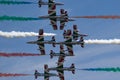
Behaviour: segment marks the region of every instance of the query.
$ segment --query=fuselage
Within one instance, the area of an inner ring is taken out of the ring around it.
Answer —
[[[50,76],[48,77],[53,76],[59,76],[56,74],[52,73],[46,74],[42,73],[38,73],[34,75],[37,76]]]
[[[65,56],[63,57],[68,56],[73,56],[67,53],[62,54],[58,53],[54,53],[50,55],[55,56]]]
[[[83,43],[85,43],[81,41],[77,41],[67,42],[61,42],[49,41],[31,41],[26,43],[31,44],[69,44],[78,45]]]
[[[38,18],[49,19],[47,18],[51,19],[52,18],[57,20],[58,21],[65,20],[67,18],[68,21],[76,21],[74,19],[67,17],[69,16],[64,16],[58,15],[56,16],[41,16]]]
[[[50,70],[60,70],[67,71],[71,71],[75,69],[75,68],[66,67],[60,68],[52,67],[54,68],[47,68]]]

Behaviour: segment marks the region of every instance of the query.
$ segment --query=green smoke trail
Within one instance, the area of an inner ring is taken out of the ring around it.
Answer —
[[[113,72],[120,72],[120,67],[115,67],[117,68],[90,68],[82,69],[80,70],[91,71],[100,71]]]
[[[36,18],[28,17],[19,17],[13,16],[9,16],[3,15],[5,16],[0,16],[0,21],[8,20],[17,21],[25,21],[36,20],[40,20],[40,18]]]
[[[35,4],[32,2],[28,2],[22,1],[18,1],[6,0],[1,0],[0,3],[0,4],[4,4],[5,5],[6,4],[8,5],[13,4],[11,5],[18,4]]]

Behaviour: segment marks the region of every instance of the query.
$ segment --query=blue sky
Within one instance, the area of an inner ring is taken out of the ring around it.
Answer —
[[[120,61],[120,56],[119,52],[120,52],[119,45],[85,45],[85,48],[82,49],[79,45],[78,46],[74,46],[74,52],[75,56],[73,57],[66,58],[65,65],[66,67],[71,65],[71,63],[75,63],[76,67],[77,68],[106,67],[118,67],[120,66],[119,59]],[[103,15],[119,15],[120,13],[119,6],[120,0],[68,0],[70,1],[64,0],[54,0],[57,2],[62,2],[66,5],[62,6],[58,6],[57,8],[57,12],[59,15],[59,9],[63,8],[67,10],[68,11],[70,16],[74,16]],[[79,30],[81,33],[85,33],[89,35],[86,39],[109,39],[120,38],[120,33],[119,29],[120,25],[120,20],[118,19],[113,20],[111,19],[76,19],[76,21],[67,23],[65,29],[72,29],[73,24],[79,25],[78,26]],[[48,66],[52,67],[56,66],[55,62],[57,62],[58,58],[50,59],[48,55],[44,56],[36,57],[16,57],[8,58],[0,57],[0,72],[7,73],[22,73],[33,74],[35,69],[37,69],[41,72],[45,71],[43,70],[44,64],[48,64]],[[40,20],[38,21],[0,21],[0,30],[5,31],[25,31],[30,32],[28,31],[38,32],[39,28],[43,28],[45,32],[57,33],[56,40],[59,41],[63,41],[62,33],[64,32],[59,30],[55,31],[54,31],[50,25],[48,24],[50,24],[49,20]],[[47,15],[47,10],[48,10],[47,6],[42,6],[40,9],[37,4],[33,4],[27,5],[0,5],[0,16],[5,15],[14,16],[35,17],[46,15]],[[39,53],[37,45],[34,45],[26,44],[27,41],[37,40],[37,37],[15,38],[12,38],[12,39],[0,37],[0,51],[3,52],[18,52],[35,53]],[[65,79],[68,80],[93,80],[91,79],[98,80],[105,80],[103,79],[110,80],[118,80],[120,73],[106,72],[92,72],[82,71],[76,70],[76,74],[74,75],[70,72],[65,72]],[[27,77],[16,77],[0,78],[0,80],[19,80],[23,79],[24,80],[33,80],[35,76],[29,76]],[[55,49],[50,45],[45,45],[46,47],[46,54],[48,54],[51,49],[55,51],[55,52],[59,52],[59,47],[58,45]],[[28,1],[37,2],[37,0],[25,0],[23,1]],[[49,78],[52,80],[52,79],[57,80],[59,80],[59,78]],[[45,37],[46,40],[48,40],[52,37]],[[37,79],[43,79],[43,77],[39,78]],[[20,1],[22,0],[17,0]]]

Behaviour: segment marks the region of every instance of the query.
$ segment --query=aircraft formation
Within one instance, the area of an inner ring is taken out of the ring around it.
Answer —
[[[39,48],[40,54],[25,54],[27,53],[20,54],[16,53],[9,55],[11,54],[5,54],[4,52],[2,56],[10,57],[11,56],[36,56],[47,55],[46,52],[45,45],[48,44],[52,45],[55,49],[58,44],[60,50],[59,52],[55,52],[55,51],[51,49],[49,53],[50,59],[53,59],[54,57],[58,57],[57,64],[57,66],[53,67],[47,67],[49,66],[48,64],[44,64],[44,72],[42,73],[37,70],[35,70],[34,74],[34,78],[37,79],[40,77],[44,77],[44,80],[49,80],[51,76],[52,77],[58,77],[59,79],[60,80],[66,80],[65,77],[65,71],[68,71],[72,73],[73,74],[75,74],[75,70],[78,68],[75,68],[75,64],[73,63],[71,63],[71,65],[67,67],[64,66],[65,62],[65,58],[68,57],[73,57],[75,56],[74,51],[73,49],[74,45],[79,45],[79,47],[84,48],[85,44],[86,44],[84,38],[88,36],[87,34],[83,34],[79,32],[77,25],[77,24],[72,25],[72,29],[69,29],[65,30],[66,24],[67,23],[71,21],[75,21],[75,17],[71,17],[69,16],[67,11],[63,9],[59,9],[60,15],[57,15],[57,6],[63,6],[64,4],[60,2],[54,2],[54,0],[48,0],[48,2],[46,2],[42,0],[38,0],[38,4],[39,8],[42,8],[43,5],[48,6],[48,14],[46,15],[40,16],[37,18],[44,19],[42,20],[47,19],[51,22],[47,23],[51,25],[50,26],[49,28],[51,28],[56,31],[62,30],[63,32],[62,34],[64,41],[56,41],[56,37],[53,35],[51,38],[51,40],[45,40],[44,31],[43,29],[39,29],[38,36],[37,34],[38,39],[34,41],[29,41],[25,43],[30,44],[36,44]],[[85,70],[98,70],[100,69],[95,69],[89,68],[91,69],[87,68],[89,69],[82,69]],[[66,50],[65,51],[65,46],[68,49]],[[58,73],[53,73],[53,71],[55,71]],[[20,75],[24,75],[24,76],[26,75],[22,74]],[[35,35],[36,37],[36,34]]]
[[[65,9],[60,9],[60,15],[57,15],[56,12],[56,6],[60,5],[64,5],[62,4],[64,3],[54,2],[54,0],[48,0],[48,2],[44,2],[41,0],[39,0],[38,5],[39,3],[39,7],[41,7],[43,5],[47,5],[48,7],[48,15],[44,16],[39,16],[39,18],[45,19],[49,19],[50,21],[51,27],[52,25],[53,30],[64,30],[63,33],[63,38],[66,40],[64,41],[57,42],[55,38],[55,36],[52,36],[51,40],[44,40],[44,35],[43,37],[44,31],[43,29],[39,29],[39,33],[38,38],[36,41],[30,41],[26,43],[31,44],[36,44],[40,47],[39,48],[41,55],[46,55],[45,43],[46,44],[50,44],[54,47],[56,47],[56,45],[59,45],[60,46],[60,50],[59,53],[57,53],[52,50],[50,50],[50,55],[49,53],[51,60],[52,58],[57,56],[58,57],[57,66],[58,67],[54,67],[48,68],[48,66],[46,63],[44,66],[44,73],[39,73],[36,69],[34,75],[36,80],[39,76],[43,76],[44,78],[44,80],[49,80],[49,77],[53,77],[54,76],[59,77],[60,80],[65,80],[64,71],[71,71],[74,75],[75,73],[75,65],[73,62],[70,67],[64,67],[65,58],[71,56],[69,57],[75,56],[74,53],[73,49],[73,45],[80,45],[83,49],[84,47],[84,37],[88,36],[87,34],[83,34],[79,33],[77,26],[78,25],[73,25],[73,32],[71,29],[65,30],[64,31],[65,23],[66,23],[70,21],[75,21],[75,20],[69,17],[67,11],[63,10]],[[58,74],[52,73],[49,71],[57,71]],[[64,44],[67,48],[67,50],[64,50]],[[58,27],[57,21],[58,22],[60,23],[60,26]]]
[[[78,25],[73,25],[73,32],[71,29],[65,30],[64,27],[68,25],[65,24],[70,21],[75,21],[74,19],[69,16],[67,11],[63,9],[60,9],[60,15],[57,15],[56,6],[61,6],[65,4],[58,2],[54,2],[54,0],[48,0],[48,2],[42,1],[44,0],[39,0],[38,3],[38,5],[40,8],[45,5],[46,6],[48,6],[48,15],[43,16],[39,16],[38,18],[43,19],[49,19],[50,21],[50,25],[53,26],[49,28],[52,28],[54,30],[64,30],[63,33],[63,38],[66,40],[64,41],[57,42],[55,38],[55,36],[52,36],[51,40],[45,40],[44,37],[44,31],[43,29],[39,29],[38,39],[35,41],[30,41],[26,43],[31,44],[37,44],[39,48],[38,50],[40,50],[40,55],[46,55],[45,43],[46,44],[50,44],[54,47],[56,47],[56,45],[59,45],[60,50],[59,53],[55,52],[52,50],[50,50],[50,54],[49,55],[51,59],[57,56],[58,58],[57,62],[57,66],[55,67],[50,67],[50,69],[46,63],[44,66],[44,73],[41,73],[37,70],[35,70],[34,75],[35,79],[39,78],[37,77],[44,77],[44,80],[49,80],[50,77],[59,77],[60,80],[65,80],[64,70],[65,71],[69,71],[73,73],[71,74],[75,74],[75,64],[73,63],[71,63],[70,67],[64,67],[65,59],[66,57],[70,57],[75,56],[74,53],[73,49],[73,45],[80,45],[83,49],[84,47],[84,37],[88,36],[87,34],[83,34],[79,33],[77,26]],[[9,57],[14,55],[19,56],[23,56],[24,54],[25,53],[21,54],[18,54],[20,55],[14,54],[10,55],[6,54],[6,55],[3,53],[4,57],[5,56]],[[8,1],[2,1],[2,2],[7,4],[8,3],[15,3],[11,1],[6,2]],[[27,2],[17,2],[16,0],[16,3],[20,4],[25,3],[29,3]],[[52,73],[49,71],[57,71],[57,75],[56,73]],[[64,49],[65,45],[67,48],[67,50]],[[26,56],[28,56],[32,54],[26,54]],[[61,24],[59,25],[58,26],[58,21]],[[35,56],[35,55],[31,55],[33,56]],[[37,55],[39,54],[35,54]]]

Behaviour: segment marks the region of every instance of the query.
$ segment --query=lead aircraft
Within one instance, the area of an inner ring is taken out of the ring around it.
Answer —
[[[58,75],[54,73],[49,73],[48,67],[45,63],[44,68],[44,73],[39,73],[36,69],[34,75],[36,80],[38,77],[39,76],[43,76],[44,78],[44,80],[49,80],[49,77],[58,77]]]
[[[49,0],[48,9],[48,14],[50,15],[43,16],[39,16],[39,18],[44,19],[50,19],[50,22],[53,27],[54,30],[57,30],[58,29],[57,22],[58,21],[60,21],[60,30],[63,30],[65,25],[65,22],[72,21],[76,21],[73,19],[69,18],[67,11],[63,11],[65,10],[63,9],[60,10],[61,15],[56,15],[56,7],[55,3],[51,0]]]
[[[41,7],[43,5],[48,5],[52,4],[59,5],[65,5],[62,3],[54,2],[54,0],[48,0],[48,2],[45,2],[41,0],[39,0],[38,3],[39,7]]]

